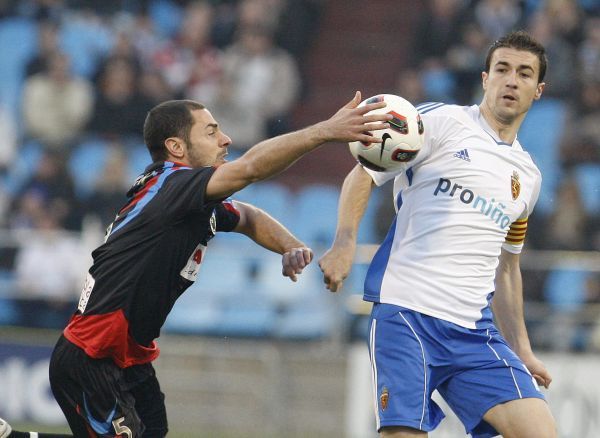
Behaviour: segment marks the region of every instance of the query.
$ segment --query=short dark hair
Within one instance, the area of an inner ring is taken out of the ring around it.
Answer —
[[[197,102],[190,100],[170,100],[162,103],[156,106],[149,111],[145,120],[143,130],[144,141],[154,162],[166,160],[168,155],[165,146],[165,140],[170,137],[180,137],[189,145],[190,131],[194,121],[191,112],[195,110],[200,110],[205,109],[205,106]]]
[[[492,56],[495,51],[500,48],[512,48],[518,50],[527,51],[537,55],[539,62],[539,66],[538,83],[542,82],[546,73],[547,63],[547,59],[545,49],[542,44],[537,41],[525,31],[519,30],[510,33],[495,41],[490,47],[487,54],[485,66],[485,71],[489,74]]]

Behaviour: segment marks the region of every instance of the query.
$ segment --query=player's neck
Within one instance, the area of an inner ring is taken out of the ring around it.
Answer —
[[[510,144],[514,142],[519,128],[522,122],[524,117],[519,117],[510,121],[504,121],[499,119],[484,102],[479,106],[481,115],[487,123],[494,131],[498,136],[501,141]]]

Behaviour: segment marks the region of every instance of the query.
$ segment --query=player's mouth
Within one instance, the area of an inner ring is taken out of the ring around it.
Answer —
[[[517,98],[515,96],[508,94],[502,96],[502,99],[506,101],[515,102],[517,101]]]

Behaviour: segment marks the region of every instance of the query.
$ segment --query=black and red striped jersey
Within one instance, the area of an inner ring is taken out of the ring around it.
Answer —
[[[208,242],[219,231],[232,231],[239,222],[239,214],[230,201],[209,201],[205,199],[206,186],[215,169],[211,167],[194,169],[174,162],[160,162],[149,166],[128,192],[128,201],[107,231],[106,241],[92,253],[93,261],[86,280],[77,309],[64,332],[66,337],[93,358],[111,357],[121,368],[154,360],[160,354],[155,341],[166,318],[178,297],[194,282]]]

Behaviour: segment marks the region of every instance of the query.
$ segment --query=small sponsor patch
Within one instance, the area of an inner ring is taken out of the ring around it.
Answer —
[[[92,291],[95,283],[94,279],[88,271],[83,287],[78,305],[78,310],[83,314],[86,308]]]

